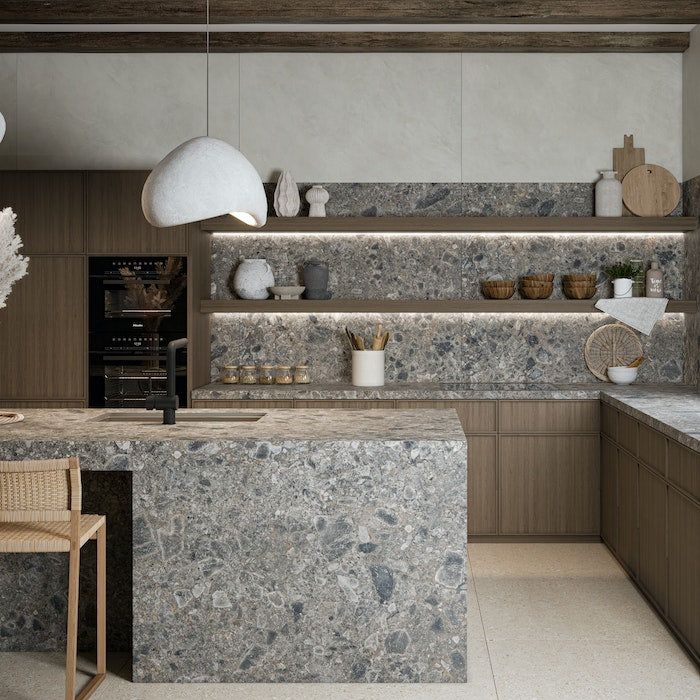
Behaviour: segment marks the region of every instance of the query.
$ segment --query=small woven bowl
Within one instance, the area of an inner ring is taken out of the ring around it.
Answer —
[[[553,289],[553,283],[542,282],[538,284],[537,283],[525,284],[521,285],[521,294],[524,298],[531,299],[545,299],[552,295]]]
[[[548,274],[538,274],[526,275],[521,277],[521,282],[553,282],[555,275],[547,273]]]
[[[515,292],[515,281],[487,280],[489,281],[482,281],[482,293],[486,299],[503,300],[511,298]]]
[[[564,293],[567,298],[576,300],[589,299],[596,295],[597,287],[594,285],[567,285],[565,284],[563,288]]]

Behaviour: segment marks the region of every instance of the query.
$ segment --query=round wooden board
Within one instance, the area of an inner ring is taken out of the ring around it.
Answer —
[[[673,212],[681,199],[681,189],[679,183],[670,172],[661,166],[645,164],[631,169],[622,180],[623,202],[630,212],[641,217],[663,217]]]
[[[625,366],[637,358],[643,355],[642,344],[636,334],[626,325],[619,323],[611,323],[598,328],[590,335],[585,344],[584,355],[585,361],[592,374],[603,381],[610,381],[607,375],[607,368],[613,366]]]

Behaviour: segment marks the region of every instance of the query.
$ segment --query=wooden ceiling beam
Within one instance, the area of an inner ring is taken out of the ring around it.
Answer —
[[[223,53],[313,52],[317,53],[368,52],[544,52],[569,53],[616,52],[683,52],[689,47],[689,35],[683,32],[657,33],[545,32],[281,32],[223,32],[210,34],[211,52]],[[26,32],[18,33],[0,32],[0,52],[83,52],[87,53],[126,52],[179,53],[204,52],[206,48],[205,32]]]

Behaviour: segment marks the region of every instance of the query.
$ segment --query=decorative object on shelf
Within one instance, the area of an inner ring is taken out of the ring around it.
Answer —
[[[308,365],[297,365],[294,369],[294,384],[310,384],[310,377]]]
[[[663,298],[663,273],[660,268],[658,260],[653,260],[649,269],[646,274],[646,296],[649,298]]]
[[[269,385],[274,384],[275,380],[275,371],[273,365],[264,364],[259,366],[258,371],[258,380],[259,384],[265,385]]]
[[[225,365],[220,368],[220,373],[219,377],[221,382],[224,384],[237,384],[239,381],[239,369],[237,365]]]
[[[659,165],[640,165],[628,172],[622,181],[624,205],[634,214],[641,217],[664,217],[670,214],[677,206],[681,197],[681,189],[679,183],[669,171]]]
[[[234,275],[233,282],[234,291],[240,298],[244,299],[253,300],[257,299],[261,300],[269,297],[268,289],[274,286],[274,276],[270,266],[265,259],[247,259],[243,258],[239,264]]]
[[[304,298],[308,299],[323,300],[329,299],[333,296],[328,290],[329,270],[328,265],[321,261],[313,259],[306,262],[303,267],[303,279],[305,287]]]
[[[353,386],[366,387],[376,387],[383,386],[385,382],[385,350],[352,350],[352,382]]]
[[[309,213],[309,217],[326,217],[326,211],[325,206],[329,199],[329,193],[322,185],[313,185],[306,193],[305,197],[310,206]]]
[[[293,300],[300,299],[302,294],[305,290],[305,286],[273,286],[268,289],[276,300]]]
[[[634,147],[634,135],[624,135],[624,148],[614,148],[612,154],[613,169],[617,174],[618,181],[622,182],[626,173],[635,167],[645,164],[645,149]],[[623,205],[623,216],[632,216],[631,212]]]
[[[257,369],[255,365],[244,365],[240,367],[240,383],[247,385],[252,385],[257,383]]]
[[[482,280],[481,285],[483,294],[486,299],[497,300],[505,300],[509,299],[514,295],[516,286],[515,281],[505,280]]]
[[[554,274],[536,274],[523,276],[520,283],[521,293],[524,298],[531,299],[545,299],[552,295],[553,289]]]
[[[598,328],[590,335],[585,344],[584,353],[584,358],[588,368],[594,376],[603,381],[609,381],[607,374],[608,367],[617,366],[625,366],[643,354],[642,344],[636,334],[628,327],[621,323],[611,323]]]
[[[633,283],[634,277],[640,272],[640,266],[629,261],[614,264],[604,268],[605,274],[612,280],[614,297],[616,299],[632,297]]]
[[[609,367],[607,370],[607,375],[610,381],[619,385],[628,385],[632,383],[636,380],[638,372],[638,367],[622,366],[615,367]]]
[[[289,385],[293,383],[293,376],[291,370],[291,366],[283,365],[278,365],[276,369],[276,383],[280,385]]]
[[[0,141],[1,143],[3,139],[6,132],[6,121],[2,113],[0,113]]]
[[[2,412],[0,415],[0,425],[10,424],[23,421],[25,417],[20,413],[6,412]]]
[[[20,237],[15,231],[16,215],[10,207],[0,210],[0,310],[6,306],[6,301],[12,289],[13,284],[24,277],[27,273],[29,258],[20,254],[19,250],[23,245]]]
[[[300,200],[298,186],[292,177],[291,172],[287,170],[283,170],[280,174],[274,194],[274,209],[278,217],[294,217],[298,214],[300,207]]]
[[[596,302],[595,307],[616,319],[649,336],[655,324],[663,317],[669,301],[664,298],[659,299],[653,298],[642,298],[628,299],[601,299]]]
[[[597,287],[597,275],[593,273],[579,273],[575,274],[562,275],[562,285],[565,296],[570,299],[577,300],[589,299],[596,295]]]
[[[595,185],[595,217],[620,217],[623,213],[622,190],[622,185],[620,181],[616,179],[616,171],[607,170],[601,172],[602,176]]]
[[[644,297],[645,293],[645,286],[644,261],[641,259],[629,259],[629,263],[637,267],[637,272],[632,278],[633,283],[632,288],[632,297]]]

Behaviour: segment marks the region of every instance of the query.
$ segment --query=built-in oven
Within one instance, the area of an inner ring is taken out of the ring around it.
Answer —
[[[166,369],[166,350],[168,342],[187,336],[186,258],[179,256],[157,257],[91,257],[89,261],[89,406],[94,407],[144,407],[147,395],[163,395],[167,394]],[[187,349],[183,348],[177,351],[176,387],[181,406],[186,406]]]

